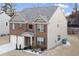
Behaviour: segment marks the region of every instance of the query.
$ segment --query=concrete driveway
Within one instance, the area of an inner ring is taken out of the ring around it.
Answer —
[[[9,35],[5,36],[0,36],[0,54],[1,54],[11,51],[15,49],[15,46],[10,42],[9,41]]]
[[[15,49],[15,46],[13,44],[9,43],[8,44],[0,45],[0,54],[6,53]]]
[[[11,51],[10,51],[1,55],[0,56],[38,56],[36,55],[31,53],[25,52],[21,50],[13,50]]]

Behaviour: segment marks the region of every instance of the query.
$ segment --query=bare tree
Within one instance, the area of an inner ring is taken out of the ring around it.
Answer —
[[[12,17],[14,15],[15,7],[14,9],[15,5],[16,4],[8,3],[4,3],[3,7],[2,5],[2,10],[6,12],[5,13]]]

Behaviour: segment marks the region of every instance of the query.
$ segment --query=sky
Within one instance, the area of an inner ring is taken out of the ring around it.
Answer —
[[[75,6],[75,4],[73,3],[16,3],[14,7],[16,10],[16,11],[20,11],[26,8],[41,7],[54,6],[60,6],[61,7],[63,12],[64,12],[65,15],[69,15],[72,11]],[[1,3],[0,6],[2,5]],[[78,3],[77,5],[79,5]]]

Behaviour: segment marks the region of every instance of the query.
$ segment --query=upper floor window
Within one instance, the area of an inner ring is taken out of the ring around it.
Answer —
[[[59,28],[59,24],[57,24],[58,29]]]
[[[37,32],[44,32],[44,24],[37,24]]]
[[[29,24],[29,29],[32,29],[32,24]]]
[[[8,26],[8,22],[6,22],[6,26]]]
[[[21,29],[23,29],[23,24],[21,22],[19,25],[20,30]]]

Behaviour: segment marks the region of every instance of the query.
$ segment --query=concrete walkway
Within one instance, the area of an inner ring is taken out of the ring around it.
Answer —
[[[10,43],[7,44],[1,45],[0,46],[0,54],[1,54],[11,51],[15,49],[15,45],[14,45]]]
[[[0,55],[1,56],[37,56],[37,55],[32,53],[26,52],[22,50],[13,50],[11,51]]]

